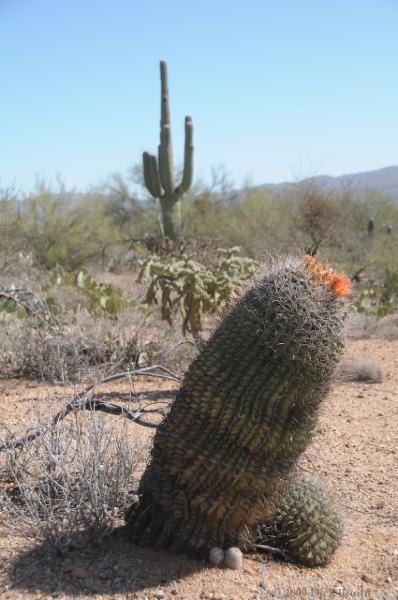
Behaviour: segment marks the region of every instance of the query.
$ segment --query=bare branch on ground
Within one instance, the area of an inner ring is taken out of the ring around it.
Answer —
[[[154,365],[154,366],[142,368],[112,375],[91,384],[78,394],[53,417],[48,428],[53,428],[69,414],[73,412],[78,412],[84,410],[97,410],[115,415],[120,415],[141,425],[146,427],[155,428],[160,424],[141,418],[142,413],[163,413],[158,409],[149,410],[148,406],[143,409],[131,410],[125,408],[117,405],[105,402],[97,396],[86,397],[92,390],[103,384],[120,379],[127,378],[131,380],[138,376],[148,376],[161,378],[180,383],[181,381],[180,377],[162,365]],[[35,428],[26,435],[18,439],[10,439],[0,444],[0,452],[11,450],[15,450],[36,439],[42,435],[46,430],[42,428]],[[161,373],[155,373],[157,369]]]

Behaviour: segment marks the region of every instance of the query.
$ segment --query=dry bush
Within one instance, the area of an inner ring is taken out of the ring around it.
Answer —
[[[36,412],[36,425],[43,431],[42,435],[18,449],[11,449],[6,454],[0,481],[0,523],[22,535],[51,543],[61,550],[83,530],[88,531],[97,539],[111,531],[117,522],[122,517],[134,491],[137,478],[147,459],[147,448],[137,436],[129,435],[127,419],[105,416],[93,410],[83,413],[72,414],[55,427],[50,426],[49,403],[45,413],[40,415]],[[52,402],[51,412],[55,409]]]
[[[398,339],[398,314],[394,313],[386,316],[378,320],[375,324],[373,328],[373,335],[385,339],[392,341]]]
[[[149,325],[144,316],[139,313],[124,312],[117,321],[106,317],[94,318],[84,310],[75,315],[63,316],[62,327],[48,327],[35,319],[25,318],[18,318],[13,315],[4,315],[0,329],[0,372],[4,374],[42,380],[48,383],[73,383],[94,374],[99,369],[103,372],[144,363],[148,352],[149,340],[147,336]]]
[[[374,315],[369,315],[362,313],[351,315],[347,322],[346,329],[347,336],[351,339],[367,339],[372,337],[376,337],[389,340],[394,340],[398,339],[398,314],[394,313],[381,318]]]
[[[344,361],[339,367],[338,372],[338,376],[344,381],[353,381],[371,383],[381,383],[384,379],[384,372],[378,364],[368,360],[355,361]]]
[[[354,313],[347,319],[346,326],[346,334],[348,338],[355,340],[364,339],[368,339],[373,335],[374,329],[377,322],[377,317],[373,315],[368,315],[361,313]]]

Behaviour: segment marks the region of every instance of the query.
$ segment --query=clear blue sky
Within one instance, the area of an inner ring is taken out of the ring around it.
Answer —
[[[53,179],[58,173],[68,186],[82,189],[102,181],[112,172],[122,172],[140,161],[143,150],[154,152],[158,144],[159,104],[159,59],[168,60],[175,163],[182,161],[184,115],[192,114],[194,124],[196,177],[209,179],[211,166],[223,164],[237,185],[248,176],[255,184],[323,173],[336,174],[374,169],[398,163],[398,0],[53,0],[0,0],[0,180],[3,184],[14,179],[25,189],[32,187],[37,174]]]

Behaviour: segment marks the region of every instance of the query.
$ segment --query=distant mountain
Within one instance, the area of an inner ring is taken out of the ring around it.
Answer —
[[[334,177],[326,175],[320,175],[310,178],[302,180],[302,182],[312,181],[321,189],[325,191],[340,191],[348,188],[353,191],[359,191],[367,189],[374,190],[389,196],[398,204],[398,166],[390,166],[378,170],[348,174]],[[288,187],[292,187],[294,183],[285,182],[277,184],[264,184],[259,187],[266,187],[271,189],[276,192],[283,191]]]

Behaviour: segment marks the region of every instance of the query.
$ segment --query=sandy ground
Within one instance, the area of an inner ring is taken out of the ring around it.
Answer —
[[[57,598],[116,598],[240,600],[274,598],[339,598],[398,599],[398,342],[373,339],[348,342],[347,357],[375,360],[385,371],[385,380],[379,384],[353,383],[335,383],[322,409],[314,441],[301,460],[301,468],[322,477],[336,489],[345,518],[345,533],[342,545],[326,567],[310,569],[290,564],[265,555],[247,555],[242,570],[235,571],[210,567],[207,563],[134,546],[119,530],[95,546],[78,539],[63,558],[49,551],[45,547],[0,529],[0,598]],[[48,386],[17,380],[0,381],[0,424],[11,430],[19,425],[29,406],[50,392]],[[158,390],[166,385],[159,380],[149,380],[143,384]],[[123,390],[123,383],[116,383],[108,389]],[[144,436],[150,435],[149,431],[132,424]],[[59,393],[60,389],[53,388],[52,393]]]

